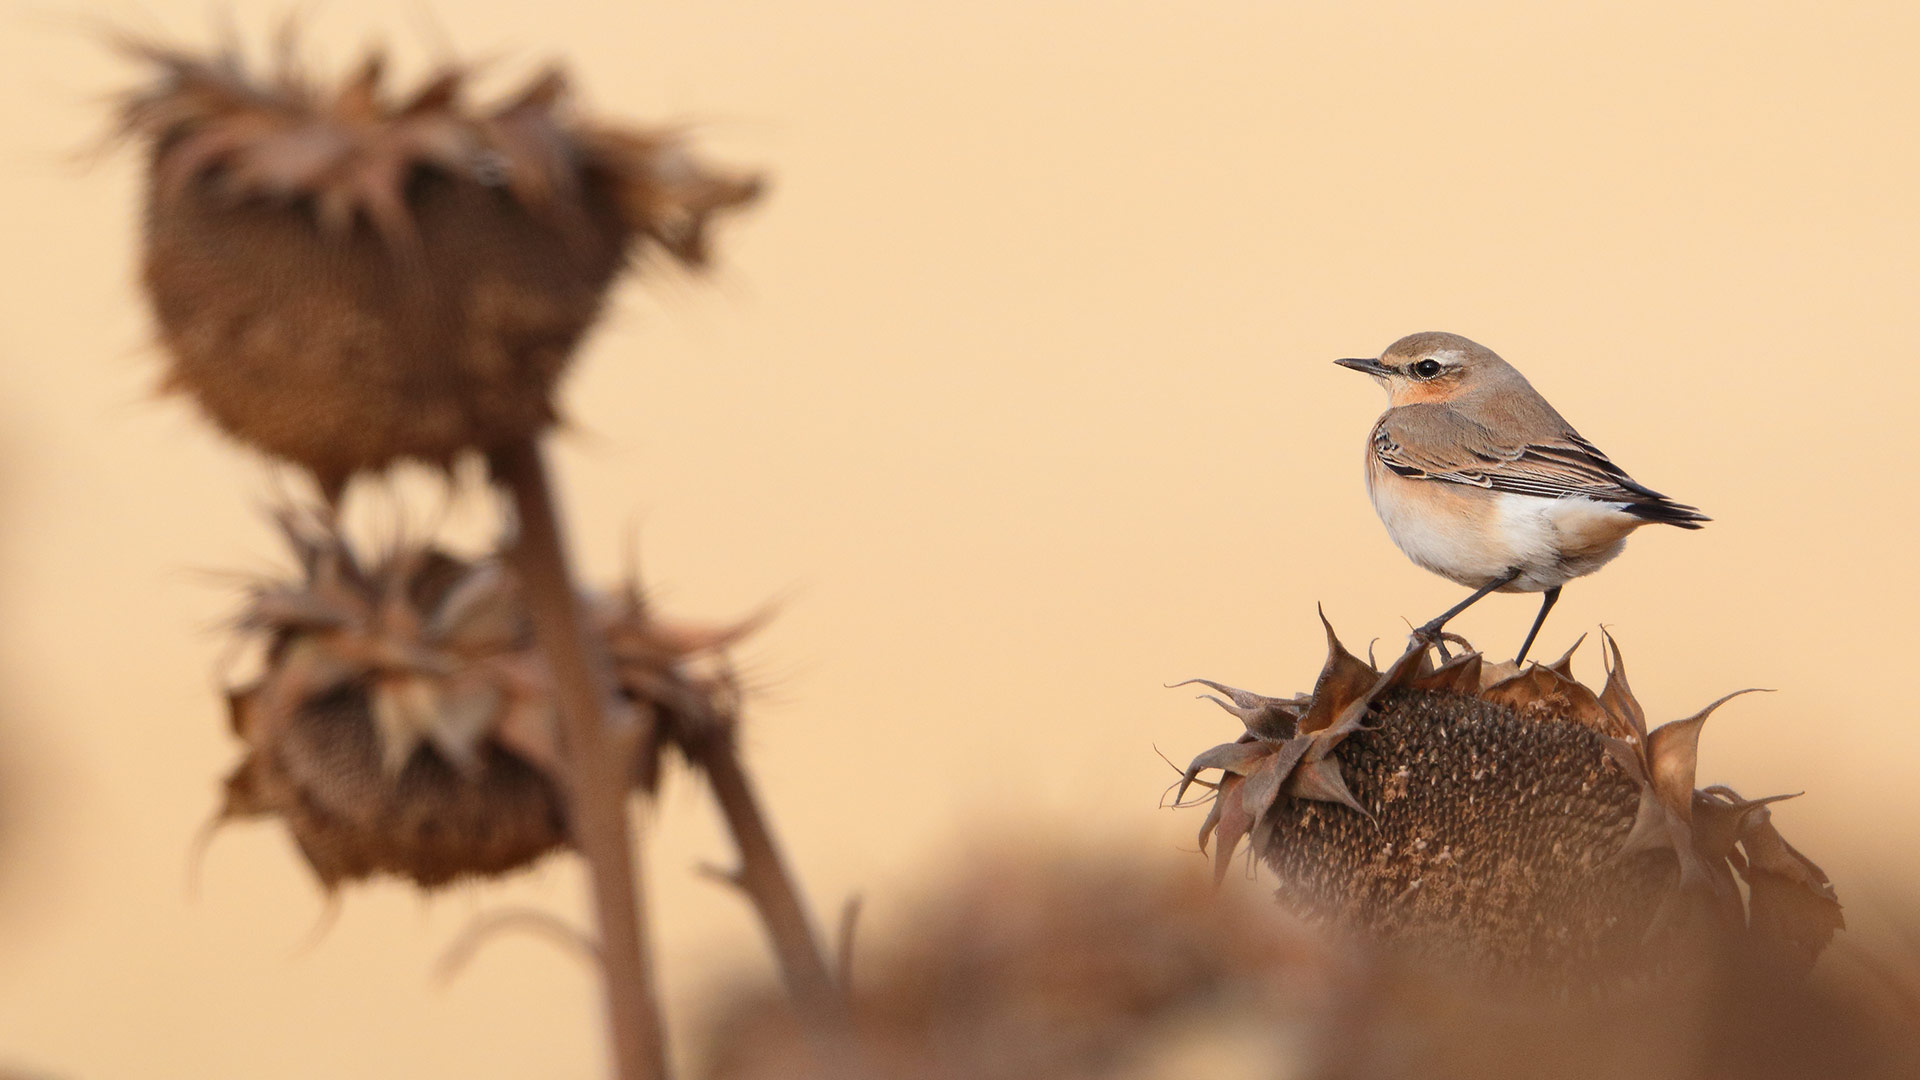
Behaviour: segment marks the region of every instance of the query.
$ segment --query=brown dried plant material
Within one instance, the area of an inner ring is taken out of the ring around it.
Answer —
[[[1695,790],[1698,737],[1708,715],[1726,700],[1651,731],[1628,685],[1617,645],[1608,636],[1609,679],[1598,694],[1572,679],[1569,657],[1520,669],[1469,653],[1435,667],[1427,648],[1415,646],[1382,673],[1345,650],[1328,627],[1328,658],[1312,696],[1274,699],[1208,682],[1231,700],[1216,699],[1248,727],[1241,739],[1198,754],[1177,785],[1177,798],[1199,781],[1215,791],[1199,836],[1223,875],[1243,838],[1280,877],[1284,898],[1306,911],[1379,938],[1461,958],[1476,968],[1578,979],[1652,964],[1675,936],[1704,925],[1746,932],[1804,966],[1843,924],[1833,890],[1820,869],[1780,838],[1765,800],[1746,800],[1724,786]]]
[[[961,846],[954,872],[924,883],[919,900],[868,899],[877,924],[864,932],[851,960],[851,1052],[826,1057],[776,989],[757,981],[726,986],[699,1042],[705,1080],[1175,1080],[1300,1077],[1330,1080],[1524,1080],[1565,1077],[1667,1080],[1802,1080],[1809,1077],[1897,1080],[1920,1074],[1920,949],[1883,946],[1867,957],[1854,942],[1809,978],[1783,978],[1771,955],[1739,937],[1707,943],[1683,970],[1612,995],[1545,995],[1534,982],[1487,979],[1478,971],[1313,926],[1247,889],[1212,889],[1197,868],[1111,858],[1055,847],[1033,850],[1000,839]]]
[[[602,124],[575,115],[564,76],[551,70],[499,103],[477,108],[464,101],[469,69],[450,66],[404,96],[386,91],[383,56],[374,53],[338,85],[322,85],[286,55],[267,73],[250,73],[236,55],[205,56],[131,40],[122,47],[152,72],[151,80],[121,98],[120,131],[148,150],[144,279],[171,364],[167,385],[192,395],[220,428],[263,451],[304,465],[331,494],[352,475],[405,457],[444,465],[465,449],[490,449],[538,434],[554,421],[553,390],[580,340],[601,313],[609,286],[633,256],[654,248],[691,267],[705,264],[711,219],[756,197],[759,180],[713,171],[692,157],[679,133]]]
[[[965,872],[935,884],[894,922],[905,932],[861,943],[852,955],[849,1044],[825,1055],[777,991],[741,987],[727,995],[704,1040],[702,1077],[718,1080],[1049,1080],[1102,1077],[1181,1079],[1218,1074],[1195,1066],[1195,1042],[1216,1043],[1250,1059],[1226,1076],[1280,1075],[1295,1035],[1275,1020],[1299,1014],[1301,1001],[1322,994],[1333,952],[1297,920],[1257,897],[1223,893],[1181,868],[1063,850],[1030,852],[1003,843],[966,852],[958,861]]]
[[[232,724],[248,753],[228,779],[221,820],[260,816],[281,818],[325,886],[387,873],[431,887],[465,876],[503,874],[569,842],[551,680],[537,651],[515,581],[498,559],[466,560],[433,547],[403,547],[369,563],[356,555],[336,532],[314,519],[287,514],[280,520],[302,566],[299,578],[257,585],[237,623],[266,644],[263,674],[230,694]],[[631,587],[591,605],[594,636],[614,659],[625,728],[636,729],[635,710],[649,711],[662,738],[676,743],[733,725],[738,696],[722,650],[752,627],[710,630],[656,621]],[[634,787],[651,791],[658,777],[658,743],[632,748]]]

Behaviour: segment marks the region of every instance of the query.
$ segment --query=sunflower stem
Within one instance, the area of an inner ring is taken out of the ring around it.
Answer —
[[[605,656],[591,648],[566,555],[560,522],[539,443],[527,438],[492,451],[488,462],[495,482],[511,494],[519,528],[508,558],[523,587],[538,644],[550,667],[559,703],[560,747],[566,773],[570,831],[589,869],[601,945],[603,977],[614,1061],[618,1080],[663,1080],[667,1075],[664,1037],[644,923],[644,892],[635,871],[636,831],[627,811],[634,759],[619,750],[625,740],[609,726],[605,707],[614,686]],[[652,724],[643,710],[638,723]]]
[[[762,920],[789,993],[801,1013],[821,1033],[837,1036],[845,1032],[848,1017],[844,992],[831,975],[807,910],[761,810],[756,793],[740,759],[731,731],[700,740],[687,749],[707,777],[741,855],[739,870],[729,879],[748,897]]]

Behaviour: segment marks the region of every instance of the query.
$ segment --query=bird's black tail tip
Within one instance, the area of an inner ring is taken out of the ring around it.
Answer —
[[[1631,504],[1625,508],[1630,513],[1649,521],[1667,524],[1686,529],[1698,529],[1713,519],[1693,507],[1664,500]]]

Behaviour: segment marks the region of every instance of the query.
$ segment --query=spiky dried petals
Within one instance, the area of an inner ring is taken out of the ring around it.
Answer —
[[[606,128],[585,131],[582,141],[591,161],[621,179],[615,188],[616,204],[629,227],[689,266],[704,266],[709,258],[710,223],[719,213],[754,202],[764,190],[764,180],[759,176],[721,174],[699,163],[678,134],[644,133]]]
[[[1367,813],[1347,788],[1332,753],[1347,736],[1360,729],[1370,703],[1381,693],[1409,682],[1418,667],[1420,656],[1410,651],[1383,674],[1345,649],[1322,613],[1329,651],[1312,695],[1290,699],[1271,698],[1204,679],[1193,679],[1176,685],[1199,683],[1225,693],[1232,702],[1212,699],[1246,723],[1250,739],[1215,747],[1198,755],[1183,773],[1175,802],[1202,771],[1219,768],[1225,774],[1201,837],[1202,848],[1217,834],[1216,876],[1222,876],[1240,839],[1265,827],[1280,796],[1336,803],[1363,814]],[[1229,780],[1235,789],[1234,807],[1224,808]]]
[[[1627,680],[1624,660],[1617,643],[1609,633],[1603,630],[1603,642],[1608,659],[1607,678],[1599,697],[1602,707],[1608,714],[1616,731],[1616,737],[1638,744],[1644,740],[1647,732],[1644,710],[1633,695]]]
[[[1480,690],[1479,696],[1484,700],[1508,706],[1524,716],[1550,722],[1571,721],[1608,735],[1616,734],[1610,718],[1593,692],[1554,666],[1533,665]]]
[[[1481,673],[1483,658],[1480,653],[1470,651],[1418,676],[1408,685],[1413,689],[1422,691],[1471,695],[1479,693],[1482,688]]]
[[[1833,933],[1846,926],[1839,901],[1825,872],[1785,840],[1771,823],[1769,811],[1762,804],[1739,836],[1745,862],[1734,864],[1749,887],[1749,928],[1758,939],[1780,944],[1792,950],[1796,961],[1810,965],[1831,939]]]
[[[1309,710],[1300,722],[1300,731],[1305,734],[1331,727],[1353,704],[1367,698],[1380,674],[1373,666],[1350,653],[1340,642],[1323,610],[1319,614],[1326,634],[1328,654],[1311,694]]]

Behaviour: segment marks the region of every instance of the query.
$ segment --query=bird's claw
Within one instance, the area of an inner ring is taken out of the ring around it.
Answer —
[[[1447,648],[1443,622],[1433,621],[1414,629],[1409,636],[1414,645],[1424,648],[1429,647],[1437,649],[1442,664],[1449,662],[1452,658]]]

